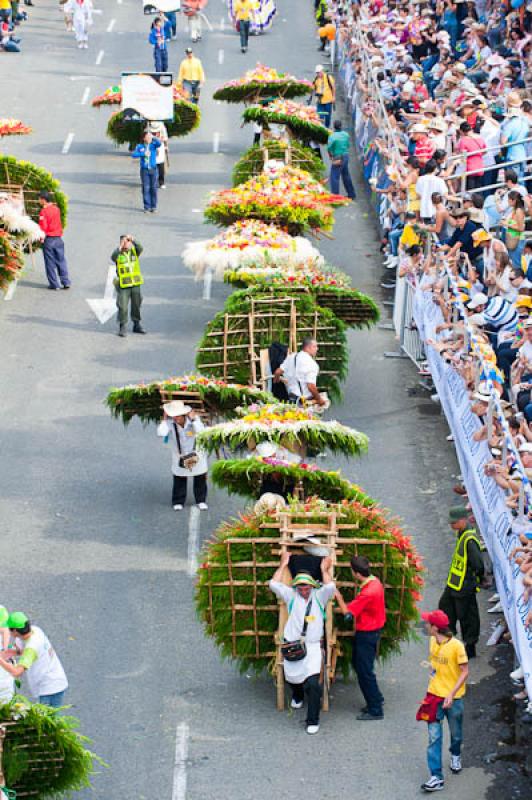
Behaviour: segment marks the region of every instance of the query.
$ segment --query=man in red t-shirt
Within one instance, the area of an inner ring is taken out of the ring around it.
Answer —
[[[39,201],[41,208],[39,219],[39,225],[43,233],[44,240],[43,245],[43,254],[48,282],[51,290],[69,289],[71,284],[64,250],[63,231],[59,207],[53,201],[53,196],[48,191],[44,191],[39,194]]]
[[[354,599],[347,605],[338,589],[335,595],[340,608],[346,619],[355,621],[355,629],[352,648],[352,661],[366,705],[356,720],[367,721],[382,719],[384,699],[378,685],[374,670],[378,644],[386,619],[384,588],[380,580],[370,573],[370,565],[368,559],[362,556],[351,558],[351,567],[354,579],[359,586],[359,590]]]

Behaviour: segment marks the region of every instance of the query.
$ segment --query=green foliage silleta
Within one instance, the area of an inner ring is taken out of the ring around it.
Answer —
[[[277,562],[279,528],[269,527],[272,515],[245,515],[223,525],[205,546],[196,589],[196,607],[207,634],[214,638],[224,657],[234,660],[241,671],[250,669],[259,672],[272,666],[272,654],[275,650],[274,635],[278,627],[278,614],[276,601],[268,586]],[[354,554],[364,555],[371,561],[373,571],[385,584],[387,617],[380,648],[380,658],[385,659],[399,651],[401,644],[412,637],[412,628],[418,618],[416,603],[423,582],[421,562],[410,542],[393,520],[388,520],[381,510],[352,501],[326,506],[322,503],[312,501],[301,506],[292,506],[292,520],[298,522],[296,510],[307,511],[316,509],[316,516],[303,516],[298,520],[307,524],[324,520],[322,511],[335,511],[343,527],[339,529],[341,552],[335,571],[335,579],[346,600],[352,600],[354,590],[349,561]],[[346,675],[350,671],[351,641],[349,635],[341,637],[342,649],[337,668]],[[348,634],[351,629],[340,614],[335,613],[334,622],[340,633]],[[363,539],[363,543],[341,543],[342,539]],[[257,636],[238,635],[248,631],[261,633]],[[260,539],[274,539],[273,543],[261,543]],[[228,545],[227,539],[243,541]]]
[[[267,98],[284,97],[288,99],[308,95],[312,90],[312,85],[307,81],[299,81],[291,78],[290,80],[264,81],[251,80],[244,83],[234,84],[229,83],[216,90],[213,95],[213,99],[233,103],[253,102],[261,98]]]
[[[236,407],[254,402],[267,403],[274,402],[275,398],[267,392],[263,392],[253,387],[222,384],[185,382],[178,377],[146,384],[130,385],[124,387],[111,389],[105,401],[113,417],[121,420],[126,425],[136,416],[145,424],[159,421],[163,418],[161,392],[177,392],[181,391],[196,392],[200,395],[207,411],[229,418],[233,417]]]
[[[318,143],[325,144],[328,140],[330,132],[324,125],[317,125],[302,119],[294,115],[285,114],[271,111],[267,108],[260,106],[253,106],[246,109],[243,114],[243,118],[246,123],[257,122],[264,124],[282,124],[287,126],[291,130],[293,134],[304,142],[313,141]]]
[[[258,199],[247,203],[235,203],[230,205],[222,201],[218,202],[212,202],[204,211],[205,221],[221,226],[228,226],[241,219],[258,219],[270,224],[275,224],[285,229],[293,236],[300,235],[309,230],[316,230],[331,231],[334,223],[332,208],[324,205],[311,208],[288,205],[265,205]]]
[[[232,294],[227,300],[224,310],[218,313],[207,325],[196,355],[196,366],[203,374],[218,378],[224,378],[224,368],[220,365],[223,359],[224,328],[226,323],[225,314],[231,315],[227,321],[228,337],[232,348],[229,352],[233,366],[229,369],[230,379],[248,385],[252,379],[249,345],[249,330],[242,323],[242,315],[248,316],[252,308],[252,296],[248,288]],[[346,377],[349,359],[345,324],[332,312],[317,306],[311,295],[298,294],[293,298],[298,317],[298,347],[305,335],[311,335],[316,328],[320,348],[318,359],[322,373],[319,380],[320,388],[327,391],[332,399],[339,399],[341,395],[340,382]],[[260,305],[264,311],[272,310],[273,314],[266,325],[255,324],[254,341],[256,350],[269,347],[272,342],[289,345],[290,316],[281,315],[277,298],[287,297],[287,291],[280,288],[260,294],[260,290],[253,294],[253,299],[271,300],[270,306],[265,302]]]
[[[306,497],[313,496],[332,502],[340,502],[345,499],[355,500],[368,507],[376,503],[358,487],[345,479],[337,472],[309,468],[307,464],[299,465],[294,464],[286,465],[275,463],[275,459],[267,460],[256,458],[246,458],[244,459],[232,459],[214,462],[211,468],[211,477],[214,484],[232,493],[256,499],[260,496],[262,480],[273,476],[283,483],[284,488],[291,491],[300,481]]]
[[[67,221],[68,203],[67,196],[61,191],[59,182],[46,170],[30,162],[19,160],[14,157],[0,154],[0,185],[10,185],[16,187],[20,186],[24,191],[25,208],[27,213],[34,221],[38,221],[40,210],[38,195],[40,191],[48,191],[53,195],[54,199],[60,210],[62,223],[64,227]]]
[[[232,176],[233,186],[240,185],[263,171],[265,154],[267,152],[270,159],[285,161],[288,145],[290,148],[290,161],[291,165],[306,171],[314,178],[321,181],[325,175],[325,166],[323,162],[309,147],[297,142],[286,143],[281,141],[270,140],[264,145],[252,145],[234,166]]]
[[[15,725],[8,725],[3,750],[3,765],[6,783],[9,788],[15,790],[18,796],[30,795],[38,800],[63,797],[75,791],[91,787],[91,779],[96,765],[105,766],[104,762],[87,748],[91,741],[77,732],[79,721],[74,717],[63,714],[50,707],[31,703],[22,697],[15,697],[10,703],[0,706],[0,723],[15,721]]]
[[[180,99],[174,103],[174,118],[170,121],[164,121],[169,137],[183,137],[198,127],[200,123],[201,114],[198,105]],[[107,136],[118,145],[126,143],[133,146],[140,142],[146,126],[146,120],[125,120],[122,112],[117,112],[111,116],[107,128]]]

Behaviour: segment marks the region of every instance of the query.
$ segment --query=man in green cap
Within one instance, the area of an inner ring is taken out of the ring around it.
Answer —
[[[323,657],[321,642],[323,638],[327,603],[332,599],[336,588],[330,573],[331,565],[331,557],[321,559],[321,585],[308,573],[300,572],[293,578],[290,586],[283,581],[290,558],[290,553],[286,552],[282,557],[279,566],[269,584],[271,591],[287,605],[288,617],[283,633],[284,644],[298,644],[303,640],[305,653],[303,657],[297,660],[290,660],[285,656],[282,661],[286,681],[291,685],[292,691],[291,709],[300,709],[307,698],[307,734],[318,734],[319,726],[322,688],[320,679]]]
[[[22,612],[18,611],[10,614],[5,623],[6,627],[10,630],[15,642],[14,654],[19,655],[18,662],[14,664],[0,656],[0,667],[14,678],[19,678],[26,672],[31,694],[42,704],[57,708],[63,705],[64,696],[68,683],[63,667],[55,651],[44,632],[38,626],[32,625],[28,617]]]
[[[457,623],[460,623],[461,633],[468,658],[474,658],[476,654],[476,646],[480,633],[480,618],[476,595],[479,590],[479,585],[484,575],[484,566],[481,549],[481,544],[474,527],[469,524],[472,512],[464,507],[455,507],[450,509],[449,516],[450,527],[457,533],[457,539],[448,575],[446,586],[439,602],[439,608],[447,614],[452,632],[456,635]]]

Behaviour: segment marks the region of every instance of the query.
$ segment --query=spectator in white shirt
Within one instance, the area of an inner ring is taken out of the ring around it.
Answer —
[[[419,177],[416,183],[416,191],[420,199],[420,215],[423,222],[430,223],[433,221],[435,214],[435,208],[431,198],[434,193],[438,193],[443,197],[447,195],[447,187],[446,182],[435,174],[437,167],[436,161],[430,159],[424,167],[424,174]]]

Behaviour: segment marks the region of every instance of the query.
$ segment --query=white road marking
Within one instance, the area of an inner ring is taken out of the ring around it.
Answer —
[[[81,102],[81,105],[86,105],[87,102],[89,98],[90,92],[90,87],[86,87],[83,94]]]
[[[103,59],[104,55],[104,50],[100,50],[98,54],[95,62],[98,67],[101,63]]]
[[[202,213],[202,209],[200,208],[193,208],[191,209],[192,213]]]
[[[114,264],[109,264],[103,299],[87,299],[87,303],[98,319],[101,324],[105,324],[116,312],[114,279],[116,276],[116,268]]]
[[[68,154],[69,151],[73,141],[75,134],[71,131],[67,136],[64,143],[62,150],[62,154]]]
[[[197,571],[198,565],[199,535],[200,519],[201,511],[197,506],[193,506],[190,510],[188,530],[188,538],[187,561],[188,565],[187,572],[190,577],[194,577]]]
[[[109,23],[108,27],[107,28],[107,33],[111,33],[112,32],[114,28],[116,23],[116,19],[113,18]]]
[[[206,269],[204,276],[204,281],[203,294],[202,299],[207,301],[211,300],[211,293],[212,285],[213,271],[210,267]]]
[[[219,49],[218,54],[218,64],[220,64],[220,65],[224,63],[224,51],[223,49]]]
[[[13,280],[9,285],[4,297],[4,301],[11,301],[14,297],[17,286],[18,281],[17,280]]]
[[[117,0],[117,4],[121,5],[123,1],[124,0]]]
[[[187,765],[190,731],[188,723],[184,722],[177,725],[176,738],[176,745],[173,778],[172,800],[186,800],[187,784]]]
[[[220,149],[220,133],[218,132],[214,132],[213,135],[213,153],[218,153]]]

